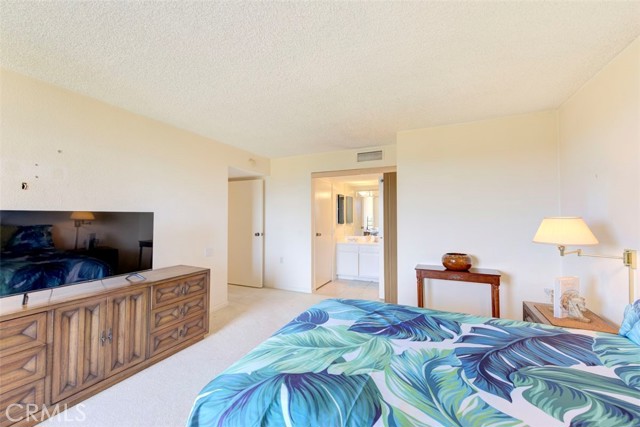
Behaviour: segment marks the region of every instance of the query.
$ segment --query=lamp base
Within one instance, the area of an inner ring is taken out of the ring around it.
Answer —
[[[77,250],[78,248],[78,243],[79,231],[80,225],[81,225],[79,220],[76,220],[75,223],[76,230],[75,239],[75,243],[74,250]]]

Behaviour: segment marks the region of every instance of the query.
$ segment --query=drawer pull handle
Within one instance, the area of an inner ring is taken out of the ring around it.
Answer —
[[[111,344],[113,340],[113,338],[112,329],[110,328],[109,328],[107,336],[107,340],[108,339]]]
[[[187,287],[185,286],[183,287],[182,288],[182,292],[181,290],[182,295],[186,295],[187,293]]]
[[[103,347],[104,346],[106,339],[105,331],[102,331],[100,337],[100,343]]]

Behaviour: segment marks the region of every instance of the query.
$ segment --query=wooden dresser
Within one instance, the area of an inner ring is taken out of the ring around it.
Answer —
[[[22,295],[0,300],[0,427],[34,425],[63,410],[200,340],[208,333],[209,315],[210,273],[208,269],[186,266],[177,266],[143,272],[144,279],[133,277],[131,282],[121,276],[50,290],[30,293],[29,305],[21,306]]]

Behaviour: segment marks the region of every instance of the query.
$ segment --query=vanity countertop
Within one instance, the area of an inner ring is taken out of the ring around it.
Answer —
[[[338,244],[344,244],[365,245],[377,245],[380,243],[380,239],[378,237],[370,236],[354,236],[352,237],[348,237],[338,241]]]

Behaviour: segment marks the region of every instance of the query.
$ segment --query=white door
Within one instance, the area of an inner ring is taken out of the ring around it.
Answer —
[[[263,230],[264,224],[263,217],[264,212],[263,193],[264,184],[262,180],[245,180],[243,181],[229,181],[229,187],[228,208],[229,212],[228,225],[228,283],[245,286],[258,287],[263,287]]]
[[[313,243],[314,265],[314,290],[331,281],[333,273],[333,241],[331,233],[333,216],[332,213],[332,188],[331,183],[327,180],[317,178],[313,180],[314,186],[314,220]]]

